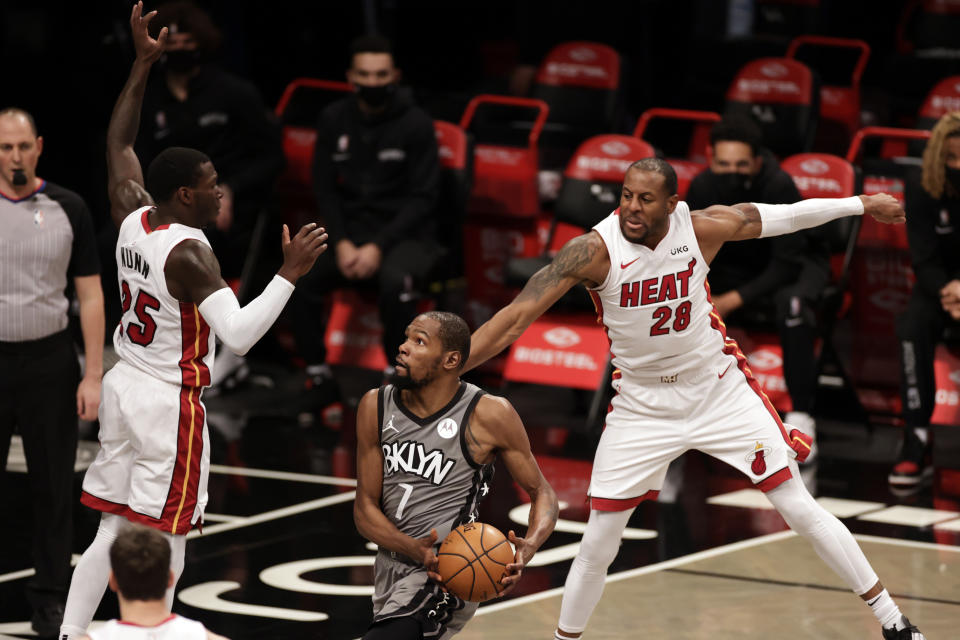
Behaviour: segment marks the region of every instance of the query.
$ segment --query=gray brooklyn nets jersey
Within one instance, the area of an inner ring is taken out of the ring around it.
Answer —
[[[378,417],[381,448],[383,455],[382,511],[402,532],[415,538],[426,537],[432,528],[437,530],[439,544],[454,527],[476,520],[478,501],[486,495],[494,465],[478,465],[471,458],[464,437],[465,429],[483,392],[476,386],[463,382],[448,405],[430,417],[418,418],[403,405],[399,391],[391,385],[383,386],[378,392]],[[444,594],[437,584],[429,580],[424,568],[403,555],[380,548],[375,563],[374,623],[394,617],[413,616],[422,621],[425,638],[448,638],[457,633],[476,611],[477,604],[462,601],[452,594]]]

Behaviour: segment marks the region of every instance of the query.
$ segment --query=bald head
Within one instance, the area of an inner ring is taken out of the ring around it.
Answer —
[[[15,107],[9,107],[0,110],[0,119],[8,118],[12,118],[17,122],[27,125],[35,138],[38,134],[38,132],[34,118],[30,113],[22,109]]]

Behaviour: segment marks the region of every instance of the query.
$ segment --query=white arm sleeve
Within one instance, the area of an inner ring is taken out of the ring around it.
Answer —
[[[863,214],[865,208],[862,201],[858,196],[844,198],[814,199],[803,200],[792,204],[781,204],[777,205],[753,203],[759,211],[762,222],[761,238],[791,233],[798,230],[817,226],[838,218]]]
[[[262,337],[275,321],[295,288],[290,282],[281,276],[275,275],[259,296],[241,309],[236,297],[231,289],[227,287],[216,291],[203,300],[198,308],[202,316],[213,329],[217,337],[232,351],[239,355],[243,355]]]

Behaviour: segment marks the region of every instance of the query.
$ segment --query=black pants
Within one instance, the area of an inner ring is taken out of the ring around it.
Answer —
[[[323,305],[326,297],[332,290],[345,287],[376,291],[381,321],[384,327],[383,347],[388,362],[392,362],[405,335],[406,327],[416,314],[417,292],[421,291],[428,274],[436,259],[438,250],[433,244],[407,239],[395,245],[383,255],[379,271],[371,278],[363,281],[349,280],[338,269],[335,258],[335,249],[331,247],[319,257],[311,272],[297,283],[292,302],[293,324],[298,351],[308,364],[322,364],[326,358],[324,338],[328,313]]]
[[[33,559],[37,573],[28,586],[30,598],[34,607],[57,601],[64,601],[71,576],[70,559],[73,534],[73,509],[75,501],[73,484],[78,434],[76,395],[79,378],[79,364],[69,332],[64,331],[40,340],[16,343],[0,342],[0,470],[5,469],[11,437],[16,427],[22,437],[27,465],[34,524],[33,539]]]
[[[943,309],[939,299],[928,296],[915,287],[905,312],[896,319],[896,330],[900,348],[901,374],[901,391],[904,419],[908,427],[924,427],[928,425],[934,408],[935,394],[934,357],[936,346],[948,324],[954,322]]]
[[[774,296],[776,322],[783,352],[783,365],[784,377],[794,410],[809,413],[813,412],[817,381],[817,362],[815,352],[815,343],[817,336],[817,323],[816,306],[821,291],[807,282],[799,282],[778,291]]]
[[[422,628],[418,620],[412,617],[405,617],[393,618],[374,625],[363,635],[363,640],[422,640],[423,637]]]

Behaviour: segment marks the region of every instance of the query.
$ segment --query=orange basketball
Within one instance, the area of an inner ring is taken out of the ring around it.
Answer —
[[[438,554],[439,566],[438,571],[443,579],[443,584],[450,592],[467,601],[482,602],[495,597],[498,591],[504,588],[500,581],[506,573],[506,565],[514,561],[514,552],[510,543],[500,531],[491,525],[482,523],[469,523],[456,528],[446,538],[442,544]]]

